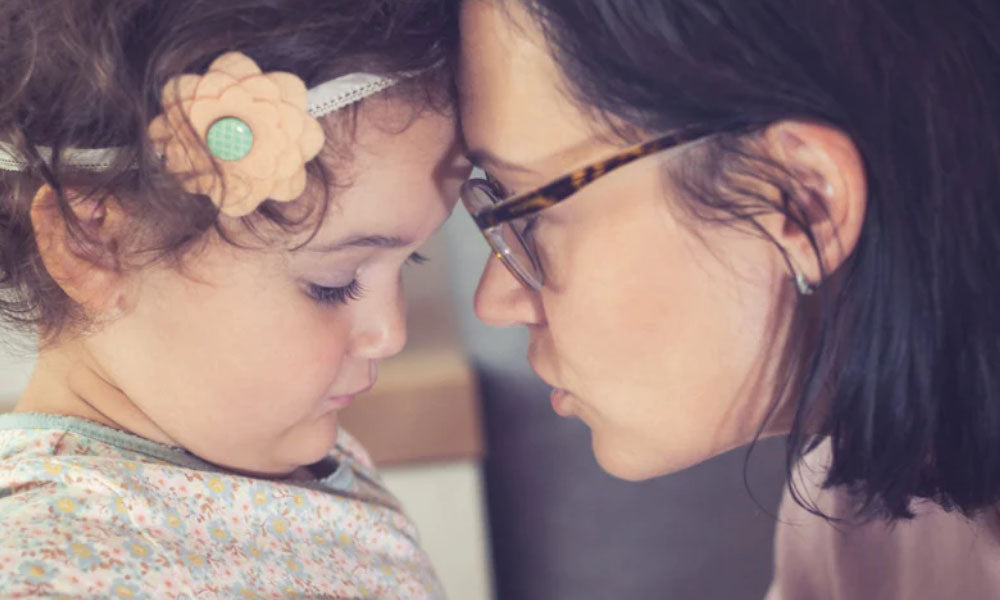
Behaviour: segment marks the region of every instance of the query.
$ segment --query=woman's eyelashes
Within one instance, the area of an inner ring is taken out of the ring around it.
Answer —
[[[365,289],[356,278],[347,286],[333,287],[325,286],[313,283],[309,283],[307,292],[310,297],[321,304],[329,304],[342,305],[359,299],[365,294]],[[425,256],[419,253],[414,252],[407,259],[407,264],[420,265],[426,263],[429,259]]]
[[[493,188],[495,193],[499,199],[505,199],[510,196],[510,192],[496,177],[484,169],[483,172],[487,181]]]

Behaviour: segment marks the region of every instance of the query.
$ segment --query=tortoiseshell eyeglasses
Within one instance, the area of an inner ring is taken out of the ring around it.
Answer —
[[[610,157],[574,171],[535,190],[505,199],[495,184],[487,179],[473,178],[464,183],[461,193],[463,203],[497,256],[518,280],[532,290],[540,290],[544,284],[545,276],[534,246],[532,231],[538,213],[563,201],[606,174],[646,156],[693,142],[712,135],[745,129],[745,124],[735,124],[724,127],[690,127],[668,133],[646,142],[628,148]]]

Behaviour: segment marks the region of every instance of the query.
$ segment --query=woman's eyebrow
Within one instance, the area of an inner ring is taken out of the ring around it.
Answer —
[[[309,246],[304,249],[310,252],[325,253],[330,252],[334,252],[348,248],[357,247],[380,248],[391,249],[404,247],[412,245],[414,242],[396,236],[368,235],[348,238],[321,245],[313,246]]]

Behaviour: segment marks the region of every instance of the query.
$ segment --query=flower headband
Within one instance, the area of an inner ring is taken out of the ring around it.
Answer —
[[[306,185],[305,165],[319,153],[325,140],[324,132],[317,119],[361,100],[395,84],[396,80],[365,73],[356,73],[340,77],[307,90],[302,80],[294,74],[283,72],[263,73],[253,60],[240,52],[230,52],[216,59],[204,75],[183,74],[168,81],[162,93],[163,112],[149,126],[150,139],[163,160],[166,171],[177,177],[186,192],[207,195],[224,215],[238,217],[252,213],[265,200],[292,201],[303,193]],[[120,150],[116,148],[68,150],[61,161],[68,167],[98,172],[109,169]],[[30,164],[7,144],[0,143],[0,170],[23,171]],[[43,160],[51,161],[52,149],[38,148]]]

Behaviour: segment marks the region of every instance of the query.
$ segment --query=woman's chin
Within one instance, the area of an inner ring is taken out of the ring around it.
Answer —
[[[638,482],[678,472],[704,461],[712,457],[694,453],[682,453],[658,448],[646,447],[635,442],[633,438],[624,435],[615,437],[599,434],[592,429],[592,447],[595,458],[602,469],[610,475],[623,480]]]

